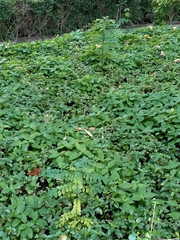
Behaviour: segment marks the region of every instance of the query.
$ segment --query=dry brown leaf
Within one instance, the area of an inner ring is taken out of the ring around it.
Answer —
[[[95,130],[95,127],[89,127],[88,130],[93,131]]]
[[[174,62],[180,62],[180,58],[176,59],[175,58]]]
[[[79,131],[84,131],[84,129],[80,127],[77,127],[76,130]]]
[[[35,168],[31,171],[28,172],[28,175],[31,176],[38,176],[41,171],[42,170],[38,167],[36,168]]]

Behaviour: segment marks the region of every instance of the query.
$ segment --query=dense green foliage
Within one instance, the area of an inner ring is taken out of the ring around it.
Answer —
[[[180,181],[180,81],[179,77],[180,67],[180,29],[174,29],[170,27],[158,27],[129,31],[121,31],[116,28],[113,21],[106,20],[99,20],[87,31],[78,31],[50,40],[14,45],[4,42],[0,47],[0,95],[0,130],[0,217],[0,238],[4,240],[27,239],[57,239],[64,234],[70,239],[109,240],[127,239],[132,240],[139,239],[144,240],[162,238],[174,238],[179,236],[180,216],[180,191],[179,187]]]
[[[153,20],[152,6],[151,5],[152,0],[133,0],[135,1],[127,0],[91,0],[87,1],[83,0],[15,0],[0,0],[0,41],[7,40],[17,40],[23,37],[27,37],[30,39],[34,36],[41,38],[48,35],[54,35],[84,27],[86,25],[96,19],[105,16],[109,16],[117,21],[121,21],[121,25],[127,23],[128,18],[135,22],[149,22]]]
[[[180,12],[180,1],[178,0],[153,0],[153,5],[155,13],[157,17],[157,21],[161,21],[160,22],[163,20],[165,21],[169,20],[170,25],[171,24],[173,20]]]

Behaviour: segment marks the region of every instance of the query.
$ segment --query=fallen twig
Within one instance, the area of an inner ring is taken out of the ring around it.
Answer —
[[[85,131],[87,135],[88,135],[93,138],[93,135],[87,130],[81,127],[77,127],[79,128],[76,128],[76,130],[81,131]]]

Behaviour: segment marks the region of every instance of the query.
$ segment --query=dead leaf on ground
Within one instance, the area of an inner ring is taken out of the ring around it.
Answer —
[[[38,167],[39,168],[34,168],[32,171],[28,172],[28,175],[31,176],[38,176],[41,171],[42,170]]]
[[[83,131],[85,130],[81,127],[77,127],[76,130],[79,131]]]
[[[174,62],[176,63],[180,62],[180,59],[175,59]]]
[[[95,127],[89,127],[88,130],[93,131],[95,130]]]

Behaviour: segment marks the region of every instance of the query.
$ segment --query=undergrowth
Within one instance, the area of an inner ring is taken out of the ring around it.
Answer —
[[[5,240],[26,239],[57,239],[63,235],[71,239],[107,240],[126,239],[132,240],[139,239],[143,240],[169,238],[179,238],[180,214],[179,204],[180,200],[180,137],[180,75],[180,29],[169,27],[157,27],[134,30],[119,30],[112,21],[105,19],[96,21],[89,30],[72,32],[54,39],[14,45],[6,42],[0,45],[0,138],[0,237]]]

